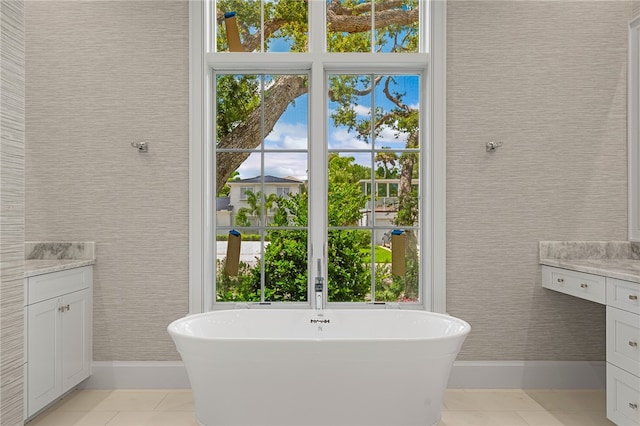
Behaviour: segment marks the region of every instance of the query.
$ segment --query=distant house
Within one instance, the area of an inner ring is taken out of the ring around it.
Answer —
[[[216,222],[218,226],[235,226],[235,218],[241,209],[250,209],[250,205],[247,201],[249,192],[256,194],[261,191],[263,192],[265,197],[274,194],[279,197],[296,194],[300,193],[305,184],[305,182],[293,177],[284,177],[284,178],[268,175],[263,178],[259,176],[252,178],[236,180],[227,182],[230,188],[229,197],[218,197],[216,201]],[[267,223],[272,217],[272,212],[267,212]],[[257,224],[257,218],[250,216],[253,224]]]
[[[366,204],[364,209],[361,209],[362,216],[360,222],[360,226],[371,226],[375,217],[375,227],[387,227],[391,230],[397,227],[394,223],[399,207],[399,200],[398,196],[400,179],[375,179],[375,188],[372,188],[372,181],[368,179],[358,181],[362,192],[370,197]],[[375,244],[383,244],[387,242],[384,234],[388,232],[380,229],[376,229],[374,237]],[[413,187],[418,187],[414,183]]]

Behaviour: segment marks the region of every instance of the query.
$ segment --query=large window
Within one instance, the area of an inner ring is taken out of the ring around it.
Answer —
[[[241,306],[315,307],[313,282],[319,274],[326,280],[323,298],[326,307],[385,307],[444,309],[443,296],[444,260],[444,115],[438,116],[444,91],[434,84],[434,36],[438,27],[435,14],[443,19],[443,5],[421,0],[251,0],[214,0],[192,7],[192,77],[201,87],[192,89],[192,121],[191,312]]]

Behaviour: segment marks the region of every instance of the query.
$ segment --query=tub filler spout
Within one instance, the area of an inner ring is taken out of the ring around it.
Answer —
[[[316,310],[323,310],[323,301],[324,279],[322,276],[322,266],[321,259],[317,259],[317,274],[315,282],[315,304]]]

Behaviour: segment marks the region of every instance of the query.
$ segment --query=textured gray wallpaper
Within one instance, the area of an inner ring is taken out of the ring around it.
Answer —
[[[0,424],[8,426],[22,425],[23,409],[23,323],[24,221],[25,205],[24,190],[25,108],[25,91],[24,6],[22,1],[1,1],[0,7],[0,221]]]
[[[632,4],[620,1],[453,1],[448,3],[447,178],[447,297],[449,312],[467,320],[473,327],[460,358],[468,360],[605,360],[605,307],[542,289],[536,246],[539,240],[627,240],[626,105],[627,27]],[[491,140],[503,141],[503,147],[492,153],[485,153],[485,143]]]
[[[447,292],[449,312],[469,321],[474,328],[464,347],[461,360],[604,360],[605,315],[601,306],[542,289],[537,254],[539,240],[623,240],[627,238],[626,189],[626,60],[627,24],[632,13],[632,3],[619,1],[453,1],[448,3],[447,144]],[[94,355],[96,360],[177,360],[177,355],[165,331],[166,325],[188,309],[188,15],[186,2],[106,1],[75,2],[27,2],[27,238],[31,240],[96,240]],[[141,155],[128,146],[132,140],[148,140],[150,153]],[[492,154],[485,153],[486,142],[499,139],[505,145]]]
[[[35,240],[96,241],[96,261],[94,277],[94,360],[154,360],[177,359],[178,355],[166,331],[168,322],[188,313],[188,3],[184,1],[29,1],[25,3],[27,50],[27,148],[26,225],[28,239]],[[149,153],[140,153],[129,145],[133,141],[147,141]]]

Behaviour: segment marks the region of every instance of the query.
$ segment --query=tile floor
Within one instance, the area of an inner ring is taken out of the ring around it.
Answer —
[[[606,419],[606,399],[604,390],[455,390],[446,391],[440,426],[579,426],[609,426],[614,425]],[[75,391],[29,422],[27,426],[198,426],[193,411],[193,398],[190,390],[80,390]]]

